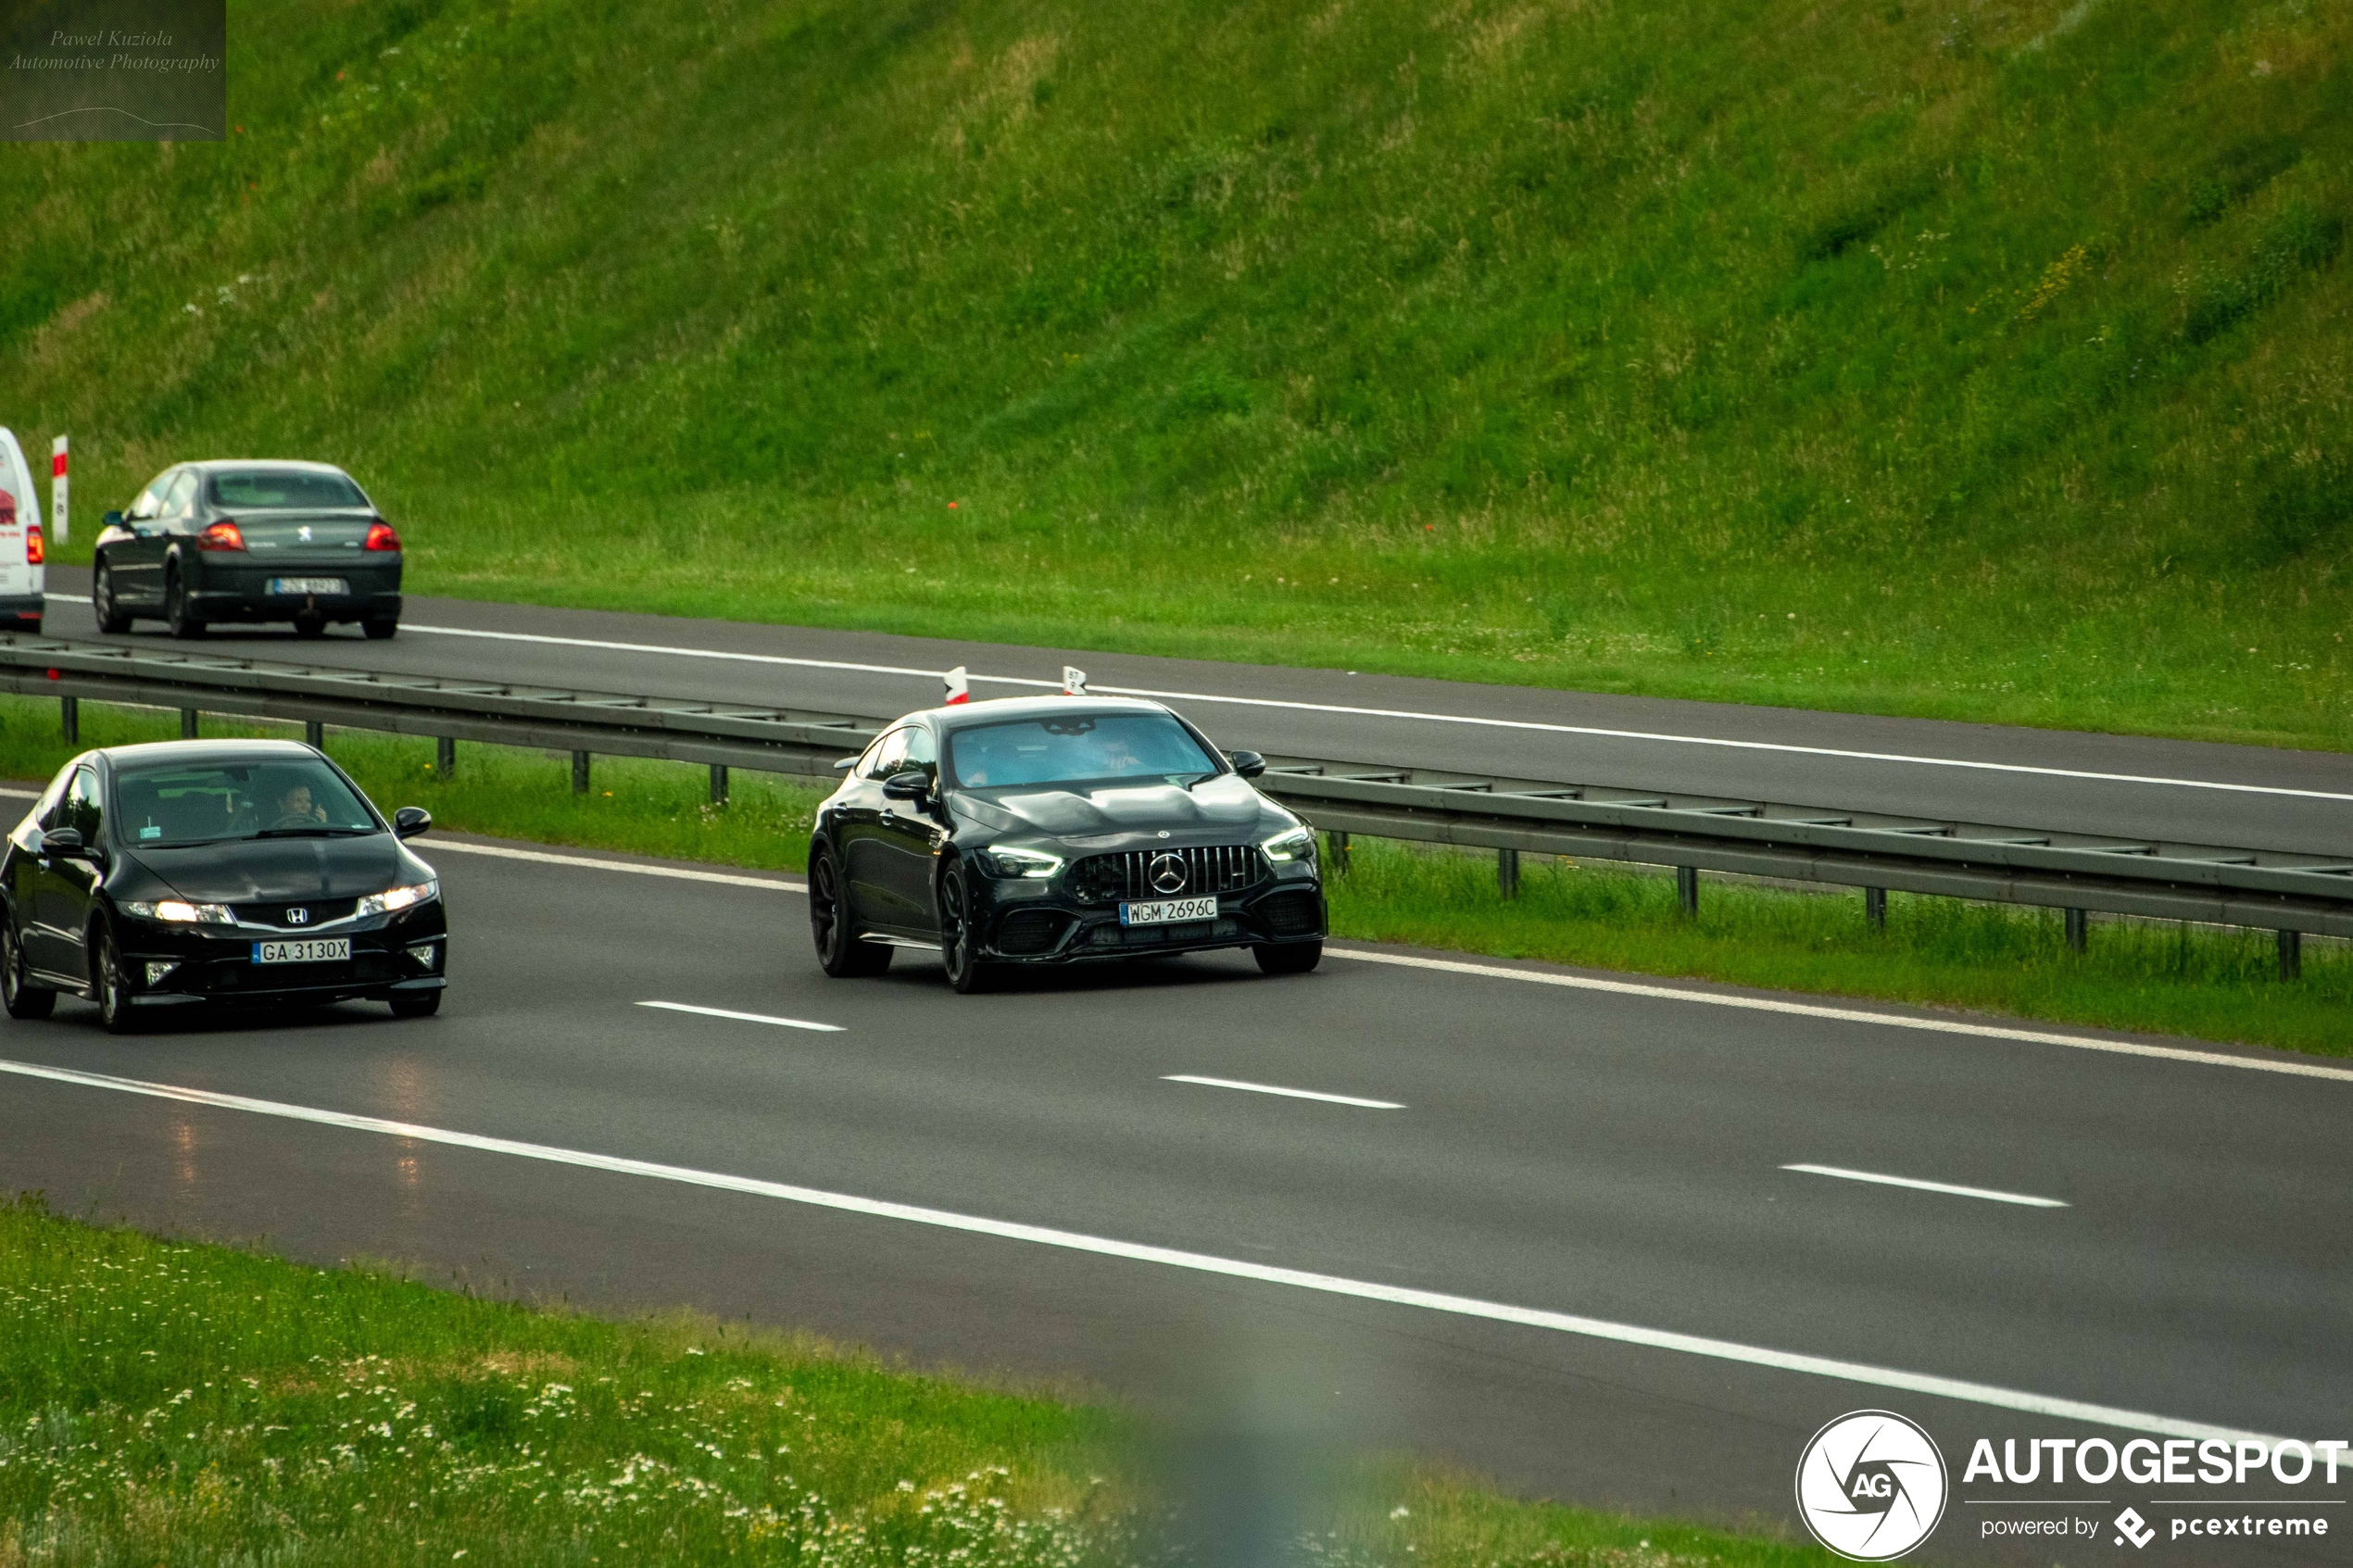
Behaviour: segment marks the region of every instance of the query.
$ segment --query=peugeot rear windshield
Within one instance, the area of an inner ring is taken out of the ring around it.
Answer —
[[[949,764],[953,782],[963,787],[1002,788],[1096,782],[1155,779],[1182,784],[1221,771],[1218,763],[1180,722],[1164,714],[1128,713],[1041,718],[960,728],[949,734]]]
[[[221,840],[271,837],[342,836],[384,831],[370,807],[333,769],[313,759],[291,758],[246,762],[196,762],[120,770],[113,787],[119,839],[132,845],[168,847]]]
[[[258,470],[222,471],[210,476],[210,498],[215,505],[245,509],[324,509],[366,508],[370,504],[353,482],[340,473],[309,470]]]

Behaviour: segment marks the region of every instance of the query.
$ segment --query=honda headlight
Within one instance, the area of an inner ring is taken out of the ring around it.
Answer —
[[[178,899],[166,899],[153,902],[127,901],[122,907],[134,916],[177,923],[207,923],[232,924],[236,922],[233,913],[225,904],[198,904]]]
[[[430,880],[414,885],[392,888],[381,894],[366,896],[358,900],[355,915],[359,917],[396,912],[438,897],[438,880]]]
[[[1315,855],[1315,835],[1312,828],[1300,824],[1262,842],[1261,848],[1270,861],[1280,863],[1298,861],[1313,862]]]
[[[981,858],[1000,876],[1038,880],[1051,878],[1060,872],[1065,864],[1063,858],[1043,850],[1008,846],[994,846],[984,852]]]

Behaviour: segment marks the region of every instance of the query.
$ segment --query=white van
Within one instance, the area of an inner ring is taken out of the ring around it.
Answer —
[[[32,474],[15,434],[0,426],[0,629],[40,633],[44,610],[45,543]]]

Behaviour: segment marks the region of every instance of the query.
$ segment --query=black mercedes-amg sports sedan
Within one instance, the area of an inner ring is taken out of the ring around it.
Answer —
[[[280,741],[183,741],[91,750],[68,762],[9,836],[0,860],[0,1001],[13,1020],[47,1017],[60,991],[94,1000],[105,1027],[120,1034],[163,1009],[207,1004],[315,1006],[359,997],[384,1000],[400,1018],[435,1012],[446,986],[447,922],[435,872],[402,842],[431,826],[429,813],[405,807],[388,823],[346,773],[312,746]]]
[[[1326,917],[1314,831],[1252,787],[1265,764],[1254,752],[1221,753],[1184,719],[1155,702],[1063,696],[952,706],[908,715],[891,725],[859,757],[837,763],[849,776],[820,809],[810,854],[809,897],[817,958],[834,977],[880,974],[899,947],[938,947],[956,991],[975,991],[1014,966],[1249,947],[1266,973],[1302,973],[1320,960]]]
[[[328,464],[293,461],[216,460],[178,465],[155,478],[124,512],[107,512],[94,552],[92,600],[101,633],[127,633],[140,617],[163,619],[174,637],[200,637],[210,625],[225,622],[291,621],[300,636],[321,636],[331,623],[357,621],[370,639],[395,636],[402,608],[403,545],[398,534],[348,474]]]

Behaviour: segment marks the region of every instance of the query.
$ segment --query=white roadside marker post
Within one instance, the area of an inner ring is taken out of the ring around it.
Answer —
[[[53,440],[51,512],[52,536],[55,543],[63,544],[69,539],[69,437],[61,433]]]

